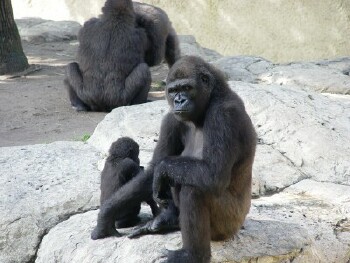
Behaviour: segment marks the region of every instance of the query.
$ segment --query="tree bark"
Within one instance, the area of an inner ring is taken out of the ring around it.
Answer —
[[[22,71],[28,67],[28,61],[23,51],[21,41],[17,27],[14,20],[13,11],[12,7],[11,0],[0,0],[0,75],[16,72]]]

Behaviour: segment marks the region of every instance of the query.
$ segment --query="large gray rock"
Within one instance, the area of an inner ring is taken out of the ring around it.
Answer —
[[[99,174],[96,164],[100,157],[94,148],[81,142],[58,142],[50,144],[0,148],[0,168],[1,172],[0,183],[1,208],[0,227],[0,262],[4,263],[13,262],[28,262],[34,258],[41,239],[50,228],[74,214],[80,213],[97,207],[99,198]]]
[[[268,218],[277,220],[288,223],[296,223],[300,226],[306,228],[309,235],[314,241],[315,247],[320,257],[322,262],[348,263],[350,259],[350,221],[349,217],[350,211],[350,186],[330,183],[323,183],[312,180],[306,179],[285,189],[283,192],[269,197],[264,197],[254,200],[250,215],[255,218]],[[304,261],[308,263],[313,261]]]
[[[350,66],[350,61],[344,59],[343,65],[329,62],[327,67],[327,62],[324,62],[323,66],[317,65],[323,63],[295,63],[284,65],[278,65],[267,72],[260,75],[259,80],[264,83],[270,84],[272,83],[282,85],[289,85],[306,90],[310,90],[325,93],[345,94],[350,95],[350,78],[349,74]],[[347,70],[344,64],[348,65]]]
[[[244,56],[230,56],[228,57],[224,57],[212,62],[213,64],[224,72],[229,80],[249,82],[254,83],[258,81],[258,75],[263,73],[269,70],[274,65],[270,62],[260,57]]]
[[[340,99],[327,97],[320,94],[310,92],[308,93],[293,87],[270,85],[269,86],[238,83],[231,83],[233,87],[243,99],[246,103],[247,109],[258,131],[260,144],[268,145],[279,152],[301,172],[304,178],[312,178],[318,181],[324,181],[345,184],[350,184],[350,142],[350,108],[348,102],[344,104],[343,100],[349,101],[350,97],[344,96]]]
[[[34,44],[38,44],[46,42],[51,42],[71,40],[76,40],[79,31],[81,26],[78,22],[70,21],[57,21],[45,20],[38,18],[26,18],[24,19],[17,19],[16,22],[19,32],[21,39],[29,42]]]
[[[140,147],[140,160],[142,165],[146,165],[150,160],[159,135],[160,126],[162,118],[168,111],[168,107],[166,101],[162,100],[153,102],[131,106],[127,106],[116,108],[109,114],[107,114],[103,121],[99,123],[94,132],[88,141],[88,143],[94,146],[101,152],[106,155],[108,152],[110,145],[120,137],[128,136],[136,140]]]
[[[197,42],[194,36],[190,35],[179,35],[178,37],[182,56],[189,55],[202,57],[205,60],[209,62],[209,61],[213,61],[221,58],[223,56],[222,55],[215,51],[200,46]]]
[[[229,80],[240,81],[255,83],[285,85],[298,89],[315,91],[321,93],[350,94],[350,58],[347,57],[333,60],[327,60],[312,62],[302,62],[286,64],[274,64],[260,57],[242,56],[230,56],[221,58],[211,62],[224,72]]]
[[[94,211],[74,216],[53,228],[44,238],[38,253],[36,263],[56,262],[58,259],[60,263],[79,262],[88,262],[92,263],[96,262],[141,263],[162,262],[164,255],[164,249],[177,249],[181,247],[181,236],[179,232],[176,232],[165,235],[152,235],[144,236],[134,240],[130,240],[126,236],[119,238],[113,237],[95,241],[90,239],[91,232],[96,222],[97,212]],[[212,262],[253,262],[251,260],[258,262],[264,262],[289,261],[293,259],[297,262],[317,262],[319,258],[313,247],[313,243],[304,229],[294,224],[268,220],[257,220],[247,219],[244,230],[241,230],[237,236],[225,242],[212,242]],[[131,229],[120,230],[125,235],[131,233]],[[150,213],[148,208],[148,211],[143,207],[142,211]]]

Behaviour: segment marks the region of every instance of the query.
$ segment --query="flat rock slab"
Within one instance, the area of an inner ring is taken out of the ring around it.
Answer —
[[[346,58],[344,58],[344,64],[348,63],[348,69],[343,68],[339,69],[331,66],[327,66],[327,64],[332,62],[302,63],[293,63],[285,65],[277,65],[269,70],[268,72],[262,74],[258,77],[261,82],[269,84],[273,83],[281,85],[293,85],[304,90],[311,90],[322,93],[326,93],[345,94],[350,95],[350,78],[349,74],[350,66],[350,61]]]
[[[100,154],[90,145],[79,142],[58,142],[50,144],[12,147],[0,147],[0,168],[1,172],[0,183],[0,194],[1,198],[0,205],[1,214],[0,221],[0,262],[4,263],[11,262],[28,262],[33,258],[44,234],[52,227],[72,215],[96,208],[99,204],[99,172],[96,164],[100,158]]]
[[[252,83],[258,82],[258,78],[259,74],[265,73],[271,68],[273,67],[273,63],[260,57],[248,56],[230,56],[224,57],[219,59],[212,62],[212,64],[222,70],[226,75],[229,80],[238,81],[242,81]]]
[[[314,242],[315,247],[321,260],[316,262],[321,262],[348,263],[350,259],[350,221],[349,217],[350,211],[350,186],[331,183],[326,183],[318,182],[314,180],[306,179],[287,188],[282,192],[269,197],[262,197],[253,201],[253,205],[250,214],[252,217],[261,219],[266,218],[277,220],[288,223],[296,223],[307,230],[309,236]],[[308,263],[314,261],[304,261]]]
[[[56,21],[46,20],[38,18],[27,18],[23,19],[16,19],[16,23],[22,40],[24,40],[34,44],[38,44],[46,42],[51,42],[72,40],[76,40],[79,31],[81,26],[78,22],[72,21]]]
[[[260,57],[246,56],[230,56],[220,58],[216,60],[211,60],[213,64],[222,70],[226,75],[229,80],[240,81],[251,83],[259,83],[268,85],[272,84],[276,84],[281,86],[286,85],[296,89],[301,89],[307,91],[315,91],[321,93],[344,94],[350,95],[350,59],[346,57],[333,60],[325,60],[313,62],[298,62],[286,64],[274,64]]]
[[[113,237],[95,241],[90,239],[90,235],[93,228],[96,223],[97,211],[93,211],[82,214],[73,216],[68,220],[59,224],[50,231],[44,238],[37,255],[36,263],[58,262],[62,263],[79,262],[87,262],[92,263],[96,262],[141,263],[162,262],[164,259],[164,249],[177,249],[181,247],[181,236],[180,232],[176,232],[165,235],[147,235],[134,240],[129,239],[125,236],[120,238]],[[273,220],[259,220],[247,219],[244,230],[241,230],[237,236],[225,242],[212,242],[212,262],[276,262],[296,260],[292,262],[314,262],[318,259],[318,255],[314,252],[312,242],[304,229],[294,224],[285,223]],[[131,229],[125,229],[120,232],[126,235],[131,233]],[[146,210],[143,207],[142,212]]]

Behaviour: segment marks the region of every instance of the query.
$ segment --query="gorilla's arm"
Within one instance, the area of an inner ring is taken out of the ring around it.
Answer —
[[[166,184],[175,185],[177,184],[193,186],[205,192],[210,192],[213,194],[220,194],[229,185],[231,178],[231,170],[234,164],[239,160],[240,152],[236,152],[243,147],[240,146],[240,136],[235,124],[238,120],[237,117],[240,110],[236,110],[234,107],[224,108],[217,107],[208,110],[203,129],[203,138],[204,142],[203,155],[202,159],[192,157],[180,156],[166,158],[155,168],[153,189],[154,193],[154,197],[158,202],[162,203],[160,193]],[[217,114],[218,111],[222,114]]]
[[[162,161],[165,157],[172,156],[180,155],[184,148],[183,142],[181,140],[181,133],[184,129],[183,125],[175,119],[173,115],[168,113],[164,118],[161,125],[160,133],[158,142],[156,147],[154,151],[152,159],[150,163],[149,168],[154,169],[154,167]]]
[[[138,93],[143,91],[146,88],[150,86],[151,82],[151,74],[149,68],[146,63],[142,63],[138,65],[137,65],[125,80],[125,88],[119,92],[120,99],[121,105],[127,105],[136,97]],[[147,92],[148,94],[148,89]]]

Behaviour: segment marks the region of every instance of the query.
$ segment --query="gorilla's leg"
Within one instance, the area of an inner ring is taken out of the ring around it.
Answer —
[[[140,63],[129,75],[125,81],[125,88],[124,92],[125,92],[123,100],[124,102],[131,101],[131,105],[138,104],[147,102],[148,93],[150,89],[151,81],[151,74],[148,65],[145,63]],[[126,103],[126,105],[130,103]]]
[[[117,191],[101,206],[97,221],[97,225],[93,231],[91,235],[92,240],[98,239],[114,235],[119,236],[120,235],[115,228],[115,221],[122,218],[126,216],[131,207],[139,204],[145,200],[150,200],[152,197],[152,187],[153,177],[151,173],[145,173],[141,172]]]
[[[83,89],[83,78],[78,65],[76,62],[73,62],[68,64],[66,70],[66,77],[64,81],[64,83],[67,89],[69,97],[72,107],[78,111],[86,111],[90,110],[89,106],[84,103],[77,95],[78,91]]]
[[[127,214],[121,218],[116,220],[115,225],[116,228],[125,228],[134,226],[138,223],[140,222],[140,218],[138,216],[139,213],[141,208],[141,202],[138,204],[134,206],[136,207],[130,208]]]
[[[206,263],[210,261],[210,242],[211,238],[210,223],[210,211],[209,213],[207,198],[201,192],[190,186],[182,186],[180,192],[179,198],[180,220],[180,225],[183,243],[183,247],[181,250],[173,251],[169,251],[167,262],[197,263]]]
[[[169,68],[180,58],[180,50],[179,45],[178,38],[174,29],[172,27],[166,41],[166,45],[165,58]]]

